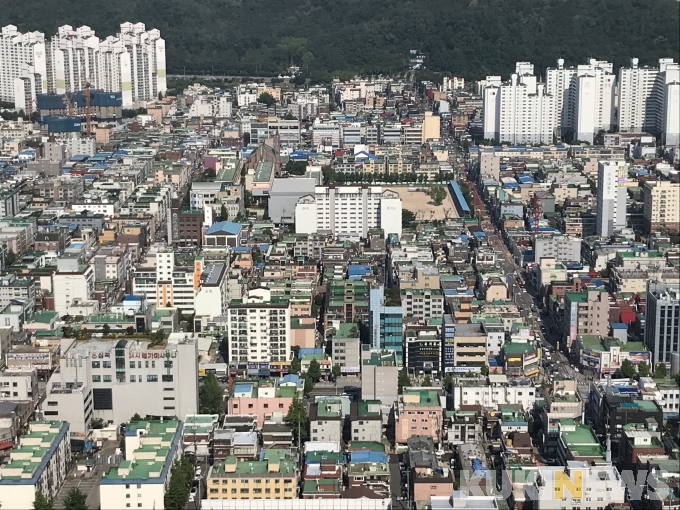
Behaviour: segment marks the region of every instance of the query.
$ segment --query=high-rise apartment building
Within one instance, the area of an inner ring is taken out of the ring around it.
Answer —
[[[555,125],[555,109],[553,96],[549,95],[544,84],[538,83],[537,78],[533,73],[533,64],[519,62],[516,66],[516,71],[511,77],[510,81],[499,85],[487,85],[484,90],[484,110],[483,125],[485,137],[492,138],[512,144],[552,144]]]
[[[598,236],[607,237],[624,227],[626,223],[627,174],[628,164],[623,161],[600,161],[598,165],[598,176],[596,222],[596,232]]]
[[[14,102],[17,108],[27,109],[35,106],[36,94],[48,92],[59,94],[72,93],[83,90],[88,82],[94,89],[122,93],[123,106],[132,106],[135,102],[155,99],[159,92],[165,93],[167,89],[165,54],[165,43],[157,29],[147,30],[144,23],[121,23],[119,34],[101,40],[89,26],[82,26],[75,29],[68,25],[60,27],[47,43],[41,32],[19,33],[15,26],[9,25],[3,28],[0,37],[0,96],[2,100]]]
[[[680,346],[680,283],[669,284],[657,281],[647,281],[647,296],[645,326],[645,344],[652,354],[651,361],[654,366],[658,363],[671,363],[671,354],[679,352]]]
[[[356,186],[331,186],[316,186],[314,194],[306,195],[300,198],[295,209],[295,219],[296,233],[312,234],[321,231],[330,231],[337,235],[356,235],[366,238],[370,228],[382,228],[385,238],[390,234],[396,234],[401,237],[401,227],[402,203],[397,192],[377,186],[360,185]]]
[[[34,108],[36,94],[44,92],[47,88],[46,44],[44,33],[38,32],[19,33],[16,26],[9,25],[2,28],[0,35],[0,100],[15,103],[16,107],[27,111],[29,105]]]
[[[615,123],[615,107],[616,77],[613,73],[613,65],[607,62],[590,59],[588,64],[565,68],[563,59],[558,59],[556,68],[547,68],[546,73],[546,81],[547,93],[554,97],[555,107],[555,125],[558,130],[558,135],[563,136],[570,133],[574,139],[585,141],[593,144],[594,134],[601,130],[609,131]]]
[[[646,232],[650,233],[661,228],[673,229],[677,230],[680,229],[680,183],[668,181],[645,181],[642,186],[643,212],[644,227]]]
[[[619,78],[619,130],[623,132],[648,132],[660,136],[666,145],[674,145],[680,141],[680,65],[669,58],[663,58],[659,60],[659,67],[638,66],[638,58],[632,58],[630,67],[620,69]]]

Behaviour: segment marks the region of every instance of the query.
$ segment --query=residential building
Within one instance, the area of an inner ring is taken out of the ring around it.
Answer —
[[[404,316],[411,317],[423,320],[427,318],[437,318],[443,316],[444,306],[444,297],[441,289],[403,289],[401,292],[401,306]]]
[[[342,410],[342,404],[341,400],[326,399],[311,404],[309,410],[310,441],[330,442],[342,444],[343,440],[343,431],[345,416]]]
[[[261,428],[266,420],[274,420],[282,421],[287,414],[293,399],[297,394],[297,386],[277,385],[268,381],[263,381],[256,385],[252,383],[239,383],[234,386],[227,404],[227,415],[251,415],[257,418],[257,426]]]
[[[304,196],[299,199],[295,208],[295,222],[296,234],[305,233],[310,234],[329,230],[338,235],[352,235],[366,238],[370,229],[377,228],[382,229],[385,237],[391,234],[396,234],[401,238],[401,217],[402,203],[397,192],[378,186],[355,186],[347,185],[316,186],[314,194]]]
[[[643,215],[645,232],[650,233],[663,229],[676,230],[680,229],[680,182],[675,182],[658,180],[656,181],[645,181],[642,185],[642,199],[644,204]]]
[[[532,409],[538,397],[537,387],[528,379],[516,378],[510,383],[507,376],[502,374],[490,374],[487,378],[459,376],[455,378],[453,389],[453,400],[454,410],[460,410],[461,406],[480,405],[485,408],[496,409],[505,404],[520,404],[524,410]]]
[[[0,78],[0,100],[14,103],[17,108],[23,108],[25,112],[30,104],[35,107],[36,94],[47,90],[47,78],[46,45],[44,33],[38,32],[20,33],[15,25],[8,25],[3,27],[0,36],[0,66],[5,71]]]
[[[59,421],[34,421],[28,423],[28,431],[21,436],[19,446],[12,449],[9,455],[9,462],[0,466],[0,503],[2,507],[20,510],[32,510],[36,492],[40,492],[49,500],[54,500],[66,478],[71,457],[71,449],[68,423]]]
[[[377,400],[360,400],[350,404],[351,436],[351,441],[355,442],[362,441],[360,442],[368,441],[382,443],[383,433],[382,434],[383,424],[382,412],[381,407],[382,403]]]
[[[272,500],[297,499],[297,493],[299,481],[299,474],[295,466],[295,460],[286,454],[285,450],[264,450],[262,460],[238,459],[234,456],[230,456],[210,467],[206,477],[207,500]]]
[[[487,364],[487,335],[480,324],[455,324],[455,330],[453,340],[453,372],[459,373],[466,372],[480,372],[482,365]]]
[[[57,270],[52,276],[52,286],[54,298],[54,309],[60,316],[68,314],[68,310],[74,299],[81,299],[90,300],[94,298],[95,282],[95,274],[94,267],[90,265],[81,264],[77,258],[61,258],[57,260]]]
[[[35,368],[31,370],[5,370],[0,373],[0,401],[20,401],[29,402],[33,405],[37,404],[39,397],[37,372]]]
[[[92,430],[92,420],[94,416],[93,393],[92,385],[76,381],[72,382],[50,381],[46,389],[46,397],[42,405],[42,411],[44,416],[54,420],[69,421],[70,434],[74,437],[88,438]]]
[[[578,393],[575,380],[566,380],[558,379],[553,381],[552,388],[552,392],[546,392],[545,397],[546,404],[543,408],[542,415],[542,419],[544,438],[544,447],[545,451],[557,454],[557,443],[560,436],[560,431],[559,424],[561,419],[567,418],[571,419],[580,418],[584,410],[583,403]]]
[[[361,358],[360,354],[361,346],[358,324],[354,323],[340,323],[336,329],[331,342],[331,354],[333,365],[338,365],[341,369],[341,373],[346,374],[359,374],[361,371]]]
[[[325,319],[327,328],[335,321],[342,323],[349,323],[368,322],[369,318],[369,307],[370,299],[366,299],[369,294],[369,286],[367,282],[360,280],[345,280],[341,278],[334,278],[329,281],[326,296],[326,310]]]
[[[261,362],[286,361],[290,360],[291,344],[290,315],[291,311],[289,300],[285,297],[273,296],[269,288],[251,289],[241,300],[232,300],[227,311],[229,325],[228,362]]]
[[[438,390],[430,388],[405,388],[395,411],[395,442],[399,444],[406,444],[411,436],[429,436],[436,445],[441,443],[443,431],[443,408]]]
[[[384,354],[377,350],[371,350],[369,346],[363,344],[361,354],[362,359],[361,370],[361,395],[364,400],[380,400],[384,406],[392,406],[398,399],[398,375],[399,369],[394,352]]]
[[[153,345],[147,340],[94,340],[74,343],[61,353],[60,370],[54,373],[48,382],[45,409],[71,420],[69,414],[72,410],[79,418],[73,418],[74,423],[82,421],[83,409],[87,410],[91,389],[94,418],[102,418],[105,422],[122,423],[128,421],[134,414],[169,417],[182,416],[196,413],[198,404],[198,337],[184,333],[172,333],[162,345]],[[77,389],[81,405],[49,406],[50,401],[59,402],[61,397],[52,397],[51,391],[59,392],[69,388]]]
[[[165,495],[169,487],[173,465],[183,454],[182,434],[184,423],[177,420],[131,421],[127,426],[124,437],[125,441],[125,460],[115,467],[109,467],[99,482],[100,506],[102,510],[116,510],[126,508],[165,509]]]
[[[564,335],[568,347],[580,335],[593,335],[608,336],[609,330],[609,296],[606,291],[598,289],[589,289],[585,292],[566,292],[564,299]]]
[[[645,344],[651,353],[652,366],[656,366],[659,363],[670,364],[673,353],[680,353],[680,327],[678,323],[680,319],[680,284],[676,281],[668,284],[656,281],[648,281],[646,291],[645,324]]]
[[[13,303],[21,302],[26,316],[30,317],[35,310],[36,292],[36,287],[35,280],[31,278],[20,278],[13,274],[9,274],[0,277],[0,308],[4,309],[8,306]]]
[[[581,259],[581,239],[574,236],[564,235],[559,232],[553,232],[548,234],[540,233],[534,240],[534,261],[539,262],[542,257],[554,257],[557,262],[579,262]]]
[[[626,209],[628,164],[623,161],[599,161],[598,166],[597,207],[596,212],[596,232],[598,236],[609,237],[626,226]]]
[[[227,315],[227,311],[229,302],[228,285],[229,280],[227,263],[216,263],[207,265],[201,276],[200,286],[194,300],[196,314],[196,318],[201,317],[206,317],[211,321],[214,317]]]

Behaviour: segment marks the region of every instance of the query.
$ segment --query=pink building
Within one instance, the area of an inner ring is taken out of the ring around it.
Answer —
[[[227,414],[232,415],[257,415],[258,427],[261,428],[266,420],[276,416],[280,416],[285,417],[296,393],[297,389],[295,385],[287,386],[262,385],[258,386],[252,383],[235,383],[232,394],[227,403]]]
[[[399,405],[398,415],[395,427],[396,443],[406,444],[409,437],[419,435],[430,436],[435,444],[440,444],[442,435],[443,409],[437,389],[427,388],[423,389],[417,389],[405,390]]]

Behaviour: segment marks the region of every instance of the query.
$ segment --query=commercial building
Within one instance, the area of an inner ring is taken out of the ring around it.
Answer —
[[[360,354],[361,344],[358,326],[356,323],[340,323],[336,329],[331,344],[331,354],[333,365],[337,365],[341,367],[341,372],[345,374],[359,374],[361,371],[361,358]]]
[[[73,411],[81,421],[84,411],[86,421],[90,390],[92,397],[93,417],[118,424],[128,421],[134,414],[171,418],[196,413],[198,404],[198,354],[197,337],[183,333],[173,333],[164,344],[152,346],[147,340],[92,340],[85,342],[75,342],[61,354],[60,370],[52,375],[48,383],[45,409],[66,417]],[[66,406],[49,406],[50,401],[61,402],[61,395],[51,396],[52,391],[58,393],[67,388],[77,388],[81,403],[74,402]]]
[[[598,166],[597,207],[596,212],[596,235],[603,237],[609,237],[626,226],[626,209],[628,164],[623,161],[599,161]]]
[[[373,349],[381,349],[395,352],[398,363],[401,363],[403,359],[403,333],[402,329],[403,317],[402,308],[399,301],[392,300],[392,295],[385,296],[385,289],[383,285],[370,289],[369,329],[371,345]]]
[[[411,317],[423,320],[427,318],[438,318],[443,315],[444,307],[444,297],[441,289],[401,289],[401,306],[404,316]]]
[[[453,338],[453,372],[459,373],[472,372],[480,373],[481,368],[487,361],[487,335],[480,324],[455,324],[455,330]]]
[[[645,181],[642,185],[642,199],[644,204],[643,213],[644,228],[647,233],[651,233],[660,229],[676,230],[680,229],[680,183],[668,181],[660,181]]]
[[[409,388],[404,390],[395,413],[395,443],[406,444],[411,436],[429,436],[435,444],[441,444],[443,429],[443,407],[438,391],[430,388]]]
[[[290,315],[291,311],[289,299],[271,295],[271,290],[264,288],[250,290],[242,300],[231,300],[227,313],[229,328],[228,349],[227,358],[228,362],[252,362],[256,363],[278,361],[286,361],[290,360],[291,344]]]
[[[79,299],[90,300],[94,298],[95,271],[93,266],[89,265],[81,264],[77,258],[61,258],[57,260],[57,270],[52,276],[52,286],[54,298],[54,309],[60,316],[68,314],[68,310],[74,299],[79,298]]]
[[[110,467],[99,482],[100,500],[100,510],[118,510],[126,508],[165,509],[164,497],[169,486],[173,464],[183,454],[183,444],[182,440],[183,422],[176,420],[129,422],[124,433],[125,445],[125,459],[116,467]]]
[[[443,374],[444,370],[442,362],[442,344],[441,339],[436,327],[407,327],[405,332],[404,353],[404,365],[410,374]]]
[[[68,422],[52,421],[35,421],[28,424],[28,432],[22,435],[18,446],[11,450],[9,463],[0,466],[0,503],[2,507],[20,510],[29,510],[33,508],[36,493],[41,492],[49,501],[54,499],[66,478],[71,457]]]
[[[557,262],[579,262],[581,259],[581,239],[574,236],[564,235],[559,232],[553,232],[549,233],[539,233],[534,240],[534,261],[538,263],[544,257],[554,257]]]
[[[519,378],[508,381],[507,375],[497,374],[490,374],[487,378],[459,376],[455,378],[453,389],[454,410],[460,410],[461,406],[480,405],[485,408],[496,409],[505,404],[520,404],[524,410],[532,409],[538,397],[537,387],[533,385],[529,379]]]
[[[215,263],[207,265],[201,275],[200,286],[194,300],[196,314],[196,318],[205,317],[210,320],[218,316],[225,316],[227,313],[229,297],[228,290],[228,268],[226,263]]]
[[[366,185],[356,186],[346,185],[316,186],[314,194],[305,195],[299,199],[295,208],[295,222],[296,234],[305,233],[310,234],[322,231],[331,231],[336,235],[346,235],[366,238],[370,229],[377,228],[381,229],[386,237],[391,234],[396,234],[401,238],[402,226],[401,222],[402,206],[398,193],[380,186],[370,186]]]
[[[399,370],[394,352],[383,354],[378,350],[370,350],[369,346],[363,345],[361,354],[362,358],[361,373],[361,395],[364,400],[379,400],[386,406],[392,406],[398,399],[398,374]]]
[[[645,328],[645,344],[650,351],[652,364],[654,367],[658,363],[670,364],[672,354],[680,352],[680,284],[676,282],[667,284],[656,281],[648,281],[646,293]]]
[[[567,292],[564,298],[564,334],[568,347],[580,335],[593,335],[608,336],[609,330],[609,296],[606,291],[597,289],[589,289],[588,291],[575,293]]]

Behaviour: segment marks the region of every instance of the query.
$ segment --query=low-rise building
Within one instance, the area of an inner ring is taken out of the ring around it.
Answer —
[[[351,430],[351,441],[365,441],[382,442],[382,426],[383,422],[382,418],[381,403],[380,401],[359,400],[358,402],[352,402],[350,410]]]
[[[341,400],[326,399],[316,403],[311,404],[309,409],[310,441],[334,442],[338,442],[342,444],[343,438],[344,414],[342,411],[342,404]]]
[[[164,497],[170,482],[173,464],[177,458],[181,457],[183,444],[182,439],[183,423],[177,420],[151,421],[130,422],[125,432],[125,459],[116,467],[109,468],[99,482],[101,510],[119,510],[124,508],[165,509]]]
[[[440,444],[442,439],[443,407],[440,397],[439,391],[433,388],[417,388],[405,388],[395,412],[395,441],[400,444],[406,444],[409,438],[414,435],[431,437],[434,444]]]

